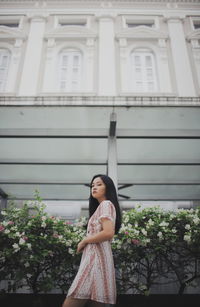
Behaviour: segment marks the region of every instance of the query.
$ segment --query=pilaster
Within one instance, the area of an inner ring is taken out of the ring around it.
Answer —
[[[30,30],[28,38],[25,56],[20,85],[19,90],[19,95],[25,96],[29,96],[37,95],[37,88],[38,84],[41,61],[43,42],[44,33],[45,29],[46,15],[29,15],[30,25]]]
[[[193,79],[191,67],[188,54],[184,32],[183,28],[182,19],[174,16],[175,17],[168,17],[167,20],[169,31],[170,38],[171,42],[171,47],[174,67],[177,87],[179,97],[180,96],[195,96],[194,80]]]
[[[99,24],[99,60],[98,64],[99,76],[99,95],[110,96],[116,95],[116,82],[115,59],[115,42],[114,23],[114,19],[112,15],[105,14],[107,15],[102,15],[98,16]]]

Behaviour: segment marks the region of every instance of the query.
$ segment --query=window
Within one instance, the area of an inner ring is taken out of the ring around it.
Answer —
[[[15,22],[1,22],[0,20],[0,26],[4,26],[13,28],[17,28],[19,25],[19,23]]]
[[[86,21],[61,21],[59,22],[60,26],[86,26]]]
[[[157,91],[157,86],[156,73],[154,56],[152,52],[150,50],[146,49],[137,49],[137,50],[131,53],[131,75],[130,82],[131,90],[133,90],[137,92],[153,92]]]
[[[4,49],[0,49],[0,90],[2,93],[5,89],[5,85],[6,86],[8,72],[10,59],[10,52],[8,50]]]
[[[66,91],[71,92],[80,90],[81,84],[81,77],[82,59],[82,55],[80,51],[75,49],[69,49],[62,51],[59,56],[59,89],[62,91]]]
[[[8,17],[10,16],[0,16],[0,26],[4,26],[12,28],[18,28],[20,23],[20,18],[10,17],[12,16]]]
[[[195,20],[194,22],[193,20],[193,25],[195,30],[196,30],[200,29],[200,20]]]
[[[57,25],[60,26],[74,26],[83,27],[87,26],[87,22],[88,22],[87,18],[82,17],[78,16],[76,17],[68,16],[64,16],[62,17],[58,17],[57,20]]]
[[[154,21],[150,20],[142,21],[137,20],[139,21],[135,20],[137,21],[128,21],[127,19],[126,23],[128,28],[132,28],[136,27],[141,26],[153,27],[154,25]]]

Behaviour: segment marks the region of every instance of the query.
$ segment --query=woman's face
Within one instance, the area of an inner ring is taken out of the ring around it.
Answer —
[[[106,186],[100,177],[98,177],[94,179],[91,186],[91,191],[92,197],[96,198],[99,202],[100,202],[106,199]]]

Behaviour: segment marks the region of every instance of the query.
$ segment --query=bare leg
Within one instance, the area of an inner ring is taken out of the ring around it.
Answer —
[[[86,299],[78,299],[70,297],[67,297],[64,302],[62,306],[63,307],[83,307],[85,305],[88,300]]]
[[[90,301],[89,306],[90,307],[105,307],[106,305],[107,304],[95,301]]]

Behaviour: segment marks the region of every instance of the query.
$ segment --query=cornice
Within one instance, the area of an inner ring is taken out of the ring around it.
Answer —
[[[135,28],[126,29],[116,33],[116,38],[120,39],[121,38],[132,38],[149,39],[167,39],[168,37],[168,35],[164,33],[157,30],[150,28],[145,27],[147,26],[139,26]]]
[[[102,6],[109,6],[113,3],[175,3],[199,3],[199,0],[111,0],[107,1],[97,0],[0,0],[0,3],[24,3],[48,3],[57,3],[55,2],[68,3],[92,3],[96,2],[98,3],[102,3]]]
[[[152,107],[166,107],[170,106],[175,107],[200,107],[200,97],[188,97],[166,96],[122,96],[118,97],[114,96],[74,96],[69,96],[33,96],[35,97],[29,96],[28,97],[22,96],[0,96],[0,107],[17,107],[26,106],[24,107],[33,106],[37,107],[52,106],[77,106],[92,107],[103,106],[107,107],[111,106],[122,107],[132,106],[145,107],[145,106]]]

